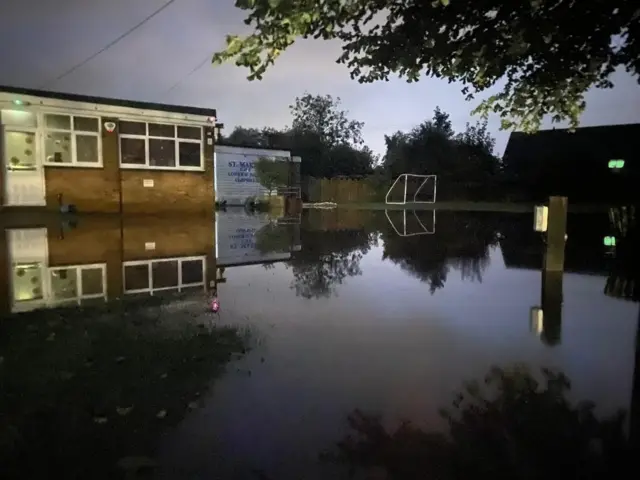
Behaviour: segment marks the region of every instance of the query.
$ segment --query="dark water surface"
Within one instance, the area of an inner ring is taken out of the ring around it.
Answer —
[[[120,263],[110,264],[111,244],[99,249],[104,258],[68,259],[68,265],[104,264],[105,294],[134,285],[138,297],[184,289],[183,297],[170,301],[157,317],[179,330],[180,325],[205,322],[239,327],[250,332],[250,351],[232,358],[213,382],[213,387],[160,433],[152,454],[158,463],[155,478],[248,478],[296,479],[337,478],[345,472],[319,460],[319,453],[331,448],[348,433],[347,415],[356,408],[382,415],[384,424],[390,427],[408,419],[426,431],[441,431],[447,426],[437,411],[451,403],[452,394],[467,380],[482,378],[492,366],[519,364],[560,369],[572,380],[571,400],[593,400],[600,416],[631,408],[640,308],[632,281],[638,277],[634,267],[621,270],[618,250],[603,243],[606,236],[623,237],[619,227],[608,215],[569,215],[564,273],[545,276],[541,271],[544,243],[540,234],[534,232],[532,214],[449,212],[362,212],[344,210],[307,212],[300,218],[268,223],[268,218],[230,211],[218,213],[214,242],[203,225],[169,225],[160,221],[120,226]],[[79,221],[66,231],[67,238],[83,235],[86,243],[109,237],[104,224]],[[65,251],[49,232],[48,259],[64,264],[64,256],[78,255],[77,248]],[[206,307],[210,289],[216,289],[222,311],[212,321]],[[182,274],[163,273],[153,263],[171,257]],[[195,260],[202,261],[203,275],[188,273]],[[175,285],[188,277],[194,279],[187,289]],[[151,455],[143,447],[127,455]],[[217,263],[208,249],[217,247]],[[135,277],[135,265],[145,270]]]

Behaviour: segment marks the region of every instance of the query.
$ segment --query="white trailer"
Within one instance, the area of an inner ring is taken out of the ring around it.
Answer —
[[[216,145],[214,156],[215,194],[217,202],[225,202],[229,205],[244,205],[247,198],[267,195],[267,190],[260,184],[255,176],[254,167],[257,160],[264,157],[273,160],[297,163],[301,161],[300,157],[291,157],[291,151]]]

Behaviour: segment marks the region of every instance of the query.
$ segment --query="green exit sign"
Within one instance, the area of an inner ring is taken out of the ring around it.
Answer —
[[[615,247],[616,245],[616,238],[612,236],[605,236],[603,242],[605,246],[611,247]]]
[[[608,168],[611,169],[618,170],[623,168],[625,164],[625,161],[621,159],[613,159],[615,160],[610,160],[608,163]]]

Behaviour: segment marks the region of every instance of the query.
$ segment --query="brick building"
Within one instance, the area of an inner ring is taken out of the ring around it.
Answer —
[[[123,213],[172,213],[214,214],[214,147],[216,135],[216,111],[212,109],[167,105],[47,92],[0,86],[0,152],[4,166],[0,171],[0,206],[5,207],[38,207],[56,211],[71,204],[80,212]]]

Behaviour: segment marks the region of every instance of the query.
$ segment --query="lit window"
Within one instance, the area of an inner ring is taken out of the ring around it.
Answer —
[[[623,168],[625,164],[625,161],[621,159],[613,159],[608,162],[608,168],[614,170],[619,170]]]
[[[50,165],[73,166],[87,166],[98,167],[102,165],[100,129],[100,122],[98,117],[92,117],[52,114],[44,114],[44,144],[45,164]]]
[[[71,303],[80,304],[89,299],[106,299],[106,264],[94,264],[92,265],[66,266],[64,267],[53,267],[49,269],[49,276],[52,304],[64,304]]]
[[[139,122],[121,121],[119,125],[121,165],[126,168],[171,169],[180,170],[203,170],[202,140],[202,127]]]

